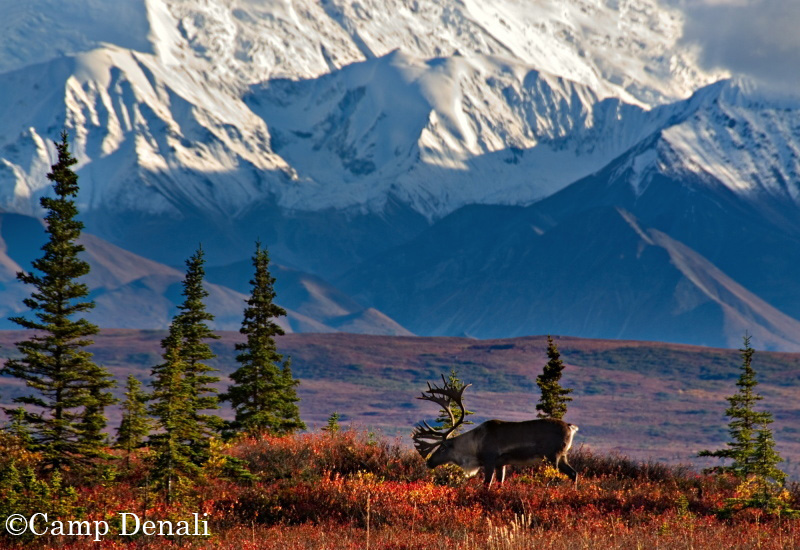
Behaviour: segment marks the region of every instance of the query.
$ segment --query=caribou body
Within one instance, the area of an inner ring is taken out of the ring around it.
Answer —
[[[469,385],[457,389],[445,382],[444,387],[430,386],[420,399],[429,400],[441,405],[451,416],[451,426],[447,431],[436,430],[424,422],[416,427],[412,436],[418,451],[426,460],[429,469],[444,464],[455,464],[461,467],[468,476],[473,476],[483,469],[485,485],[490,486],[496,477],[502,483],[505,477],[505,467],[509,465],[527,466],[546,460],[565,474],[577,485],[577,472],[568,464],[567,455],[578,427],[556,419],[540,419],[517,422],[490,420],[463,434],[453,436],[453,432],[464,422],[463,392]],[[461,410],[461,415],[457,420],[449,407],[454,402]]]

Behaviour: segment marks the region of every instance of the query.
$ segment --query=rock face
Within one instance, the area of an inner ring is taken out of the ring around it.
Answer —
[[[682,15],[653,1],[528,1],[384,0],[269,3],[250,1],[147,0],[89,1],[74,10],[55,0],[2,1],[0,43],[0,210],[35,217],[53,154],[51,139],[67,127],[77,159],[89,254],[97,270],[98,319],[137,328],[163,327],[175,303],[181,261],[202,241],[214,270],[220,326],[234,327],[247,279],[242,277],[255,239],[264,241],[286,280],[287,327],[295,330],[505,336],[547,332],[733,345],[747,329],[769,347],[794,350],[800,339],[794,319],[800,317],[796,272],[800,266],[800,100],[780,96],[742,80],[701,71],[681,39]],[[3,233],[8,251],[3,257],[3,308],[16,312],[20,295],[12,272],[25,267],[22,236]],[[138,269],[115,270],[113,262],[130,262]]]

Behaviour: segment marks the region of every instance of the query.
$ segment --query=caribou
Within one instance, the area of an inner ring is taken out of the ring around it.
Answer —
[[[483,470],[485,486],[490,487],[496,477],[502,485],[505,478],[506,466],[528,466],[546,460],[571,479],[577,488],[578,473],[568,464],[567,455],[578,427],[557,419],[539,419],[516,422],[490,419],[464,434],[454,435],[455,431],[464,422],[465,410],[463,403],[463,391],[472,384],[457,388],[446,381],[442,375],[443,387],[428,385],[428,389],[417,398],[437,403],[450,415],[450,427],[444,431],[431,427],[425,420],[415,426],[412,436],[416,449],[431,469],[444,464],[455,464],[461,467],[469,478]],[[461,410],[458,420],[451,409],[452,402]]]

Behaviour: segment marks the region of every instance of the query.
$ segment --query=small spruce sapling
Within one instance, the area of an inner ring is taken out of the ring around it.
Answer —
[[[146,437],[150,434],[151,427],[151,421],[147,414],[147,408],[146,403],[148,399],[147,393],[142,390],[141,382],[132,375],[128,375],[126,386],[125,399],[122,405],[122,419],[117,431],[116,447],[126,450],[126,463],[128,463],[130,455],[133,450],[142,446]]]
[[[329,417],[326,426],[322,429],[330,434],[336,434],[340,429],[340,425],[339,420],[342,418],[338,412],[333,412]]]
[[[162,341],[163,355],[164,362],[153,367],[151,384],[153,389],[149,411],[156,423],[159,432],[150,434],[148,442],[152,452],[152,473],[158,487],[164,491],[166,501],[170,502],[180,487],[188,484],[199,473],[200,467],[193,462],[194,454],[190,444],[197,438],[197,426],[193,410],[186,406],[192,394],[193,390],[186,379],[186,365],[181,352],[183,339],[180,326],[173,321],[170,327],[168,336]]]
[[[14,409],[7,409],[6,413],[11,420],[6,429],[8,433],[14,437],[18,446],[22,449],[27,450],[30,448],[32,442],[30,424],[29,418],[30,414],[24,407],[18,407]]]
[[[547,353],[549,360],[545,366],[541,375],[537,376],[536,382],[541,392],[540,400],[536,405],[539,418],[547,418],[562,419],[567,411],[567,403],[573,400],[568,396],[573,390],[569,388],[563,388],[560,383],[564,366],[557,347],[552,337],[548,334],[548,344]]]
[[[784,501],[778,498],[779,488],[786,480],[786,474],[776,466],[783,460],[775,449],[774,437],[768,425],[774,421],[771,413],[754,410],[754,405],[764,397],[755,392],[755,387],[758,383],[752,364],[754,350],[750,345],[750,336],[745,335],[740,353],[742,358],[741,374],[737,382],[738,390],[736,394],[726,398],[729,403],[726,414],[730,419],[728,426],[731,439],[726,448],[714,451],[703,450],[698,455],[702,457],[714,457],[729,460],[730,464],[709,470],[721,473],[731,473],[744,480],[756,484],[752,495],[744,499],[731,499],[728,505],[743,505],[747,507],[756,507],[775,512],[789,511]]]
[[[778,496],[780,489],[785,483],[787,476],[777,465],[783,460],[775,448],[775,443],[772,432],[769,428],[770,420],[765,419],[756,436],[752,467],[752,473],[756,481],[757,489],[753,497],[753,504],[758,507],[773,510],[781,508],[782,503]]]
[[[465,386],[464,382],[460,379],[456,367],[452,367],[447,379],[447,383],[457,391]],[[443,407],[435,421],[441,425],[438,429],[447,430],[452,427],[451,417]],[[451,402],[449,407],[454,418],[458,421],[461,414],[461,410],[455,402]],[[475,413],[465,408],[464,411],[464,420],[462,426],[474,424],[472,421],[466,420],[466,417]],[[454,433],[456,434],[460,432],[461,428],[460,426]]]

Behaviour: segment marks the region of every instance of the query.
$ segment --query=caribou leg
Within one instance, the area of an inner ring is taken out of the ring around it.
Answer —
[[[484,484],[486,488],[491,487],[495,477],[495,468],[486,466],[484,473]]]
[[[506,473],[506,466],[504,465],[502,466],[496,467],[495,472],[500,484],[503,484],[505,479]]]
[[[494,459],[483,459],[484,479],[484,484],[486,488],[490,488],[496,476],[496,470],[499,468],[496,468]]]
[[[561,460],[557,462],[557,466],[559,470],[570,478],[574,483],[575,488],[577,488],[578,476],[577,471],[569,465],[565,456]]]

